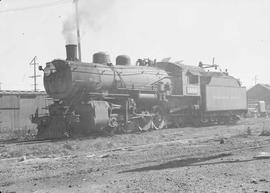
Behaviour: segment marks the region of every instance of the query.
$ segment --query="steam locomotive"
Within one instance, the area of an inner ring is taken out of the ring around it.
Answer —
[[[47,115],[40,115],[37,111],[32,117],[32,122],[37,124],[38,134],[38,138],[59,138],[67,136],[86,135],[99,131],[114,132],[125,132],[142,131],[154,129],[160,129],[168,127],[180,127],[186,125],[200,126],[207,124],[224,124],[236,122],[241,114],[247,111],[247,100],[245,87],[242,87],[238,79],[231,76],[226,72],[210,72],[205,70],[205,65],[201,63],[199,66],[190,66],[177,62],[172,62],[166,61],[158,62],[147,59],[139,59],[135,65],[131,65],[130,58],[124,55],[117,56],[115,66],[111,63],[109,57],[106,53],[100,52],[93,55],[93,63],[88,63],[82,62],[77,59],[77,45],[66,45],[67,60],[63,60],[57,59],[47,63],[45,68],[40,67],[44,72],[44,86],[47,93],[54,101],[48,108],[49,112]]]

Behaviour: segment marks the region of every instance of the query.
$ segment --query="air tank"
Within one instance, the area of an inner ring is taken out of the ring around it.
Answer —
[[[129,65],[131,64],[131,60],[129,56],[125,55],[120,55],[116,57],[116,65],[130,66]]]
[[[102,64],[106,64],[111,63],[109,54],[108,54],[105,52],[98,52],[94,54],[93,55],[93,63]]]

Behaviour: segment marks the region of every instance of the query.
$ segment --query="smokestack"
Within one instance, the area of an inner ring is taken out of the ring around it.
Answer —
[[[77,57],[77,45],[75,44],[69,44],[67,45],[66,46],[66,53],[67,57],[66,60],[68,60],[73,61],[78,60]]]

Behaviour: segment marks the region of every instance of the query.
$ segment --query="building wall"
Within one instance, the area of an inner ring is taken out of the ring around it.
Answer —
[[[19,124],[21,128],[31,128],[36,127],[36,125],[31,123],[31,115],[34,114],[37,108],[39,109],[39,113],[44,114],[45,109],[42,109],[46,106],[45,101],[45,97],[47,96],[42,96],[38,95],[40,96],[35,96],[35,98],[29,97],[20,97],[20,116],[19,114],[20,120],[19,118],[20,123]]]
[[[15,94],[7,94],[9,95],[1,94],[0,97],[0,129],[16,129],[20,128],[25,129],[32,129],[36,127],[36,125],[31,123],[31,115],[34,114],[37,108],[39,109],[39,113],[43,114],[47,113],[47,110],[43,109],[47,106],[47,99],[46,101],[47,95],[45,94],[22,94],[19,93]]]
[[[0,125],[1,129],[8,129],[15,128],[19,128],[19,116],[20,118],[19,113],[20,115],[19,109],[11,109],[7,110],[8,109],[4,110],[0,110]]]

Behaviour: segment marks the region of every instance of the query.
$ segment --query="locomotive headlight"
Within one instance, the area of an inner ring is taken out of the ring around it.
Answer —
[[[51,63],[47,63],[45,69],[44,70],[44,74],[45,76],[49,76],[51,74],[56,72],[56,70],[55,66]]]

